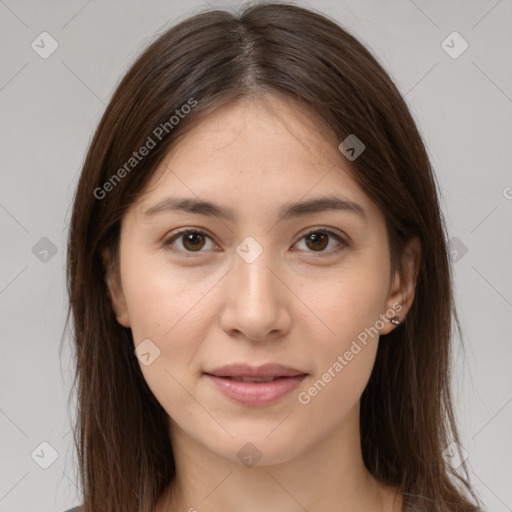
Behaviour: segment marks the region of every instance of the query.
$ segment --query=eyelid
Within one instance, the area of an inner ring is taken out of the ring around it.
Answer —
[[[339,242],[339,245],[335,248],[325,252],[323,251],[305,251],[316,257],[330,256],[338,252],[345,247],[349,247],[351,245],[347,236],[343,236],[329,228],[322,226],[318,227],[308,228],[299,235],[297,241],[292,245],[295,245],[309,234],[314,233],[321,232],[333,237]],[[189,227],[181,228],[174,232],[168,237],[164,238],[163,245],[166,246],[171,247],[174,241],[178,239],[180,235],[191,232],[203,235],[211,239],[216,246],[220,245],[215,240],[208,232],[201,228],[195,228],[191,226]],[[198,255],[206,251],[184,251],[180,249],[175,249],[171,248],[172,251],[186,254],[188,256]]]
[[[324,226],[319,227],[307,228],[307,230],[301,233],[298,238],[297,242],[294,243],[294,245],[300,241],[309,234],[314,233],[320,232],[325,233],[331,237],[335,238],[339,243],[337,247],[328,251],[306,251],[314,257],[328,257],[336,254],[344,248],[351,246],[350,240],[346,235],[344,236],[338,233],[332,229]]]
[[[218,245],[213,236],[212,236],[202,228],[195,228],[193,226],[189,227],[181,228],[173,232],[170,236],[166,237],[163,241],[163,245],[170,248],[174,252],[185,254],[188,256],[193,256],[199,254],[206,251],[185,251],[178,249],[172,248],[172,244],[182,235],[191,232],[200,234],[211,239],[213,243],[217,246]]]
[[[325,226],[317,226],[319,227],[308,228],[304,231],[299,234],[299,239],[300,239],[309,234],[319,232],[324,232],[330,235],[333,235],[345,243],[349,244],[350,239],[347,235],[339,233],[332,228]]]

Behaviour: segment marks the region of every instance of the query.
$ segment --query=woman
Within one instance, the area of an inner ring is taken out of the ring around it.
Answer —
[[[398,90],[370,52],[337,24],[318,13],[291,5],[269,3],[247,8],[237,17],[219,10],[190,17],[160,36],[136,61],[118,86],[91,143],[75,196],[68,246],[68,286],[76,346],[78,417],[75,434],[83,493],[82,511],[318,511],[478,511],[478,501],[468,481],[451,404],[449,366],[451,322],[458,324],[454,307],[445,233],[434,177],[421,137]]]

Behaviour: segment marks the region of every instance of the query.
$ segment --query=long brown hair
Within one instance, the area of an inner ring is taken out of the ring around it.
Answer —
[[[268,93],[283,94],[315,112],[339,143],[352,133],[364,142],[366,150],[351,165],[360,188],[380,207],[387,221],[392,267],[400,270],[400,257],[407,242],[415,236],[421,241],[422,252],[414,302],[403,324],[386,336],[386,342],[380,343],[373,372],[361,399],[360,425],[363,460],[371,473],[381,481],[398,487],[404,495],[404,510],[437,512],[478,511],[465,462],[456,471],[443,460],[442,453],[451,443],[459,441],[450,392],[450,357],[452,326],[459,326],[452,293],[452,275],[447,254],[446,233],[438,198],[438,188],[422,139],[399,91],[371,53],[335,22],[314,11],[287,4],[266,3],[247,7],[238,15],[218,10],[193,15],[159,36],[136,60],[116,89],[91,142],[75,194],[68,244],[67,281],[70,304],[66,327],[72,311],[76,373],[73,390],[78,401],[74,437],[79,463],[79,477],[83,494],[82,512],[151,512],[159,496],[176,475],[168,429],[167,414],[148,388],[136,360],[131,330],[118,325],[108,296],[102,250],[109,247],[113,257],[108,265],[117,270],[120,219],[144,187],[173,144],[208,113],[250,95]],[[142,159],[130,160],[142,146],[152,146]]]

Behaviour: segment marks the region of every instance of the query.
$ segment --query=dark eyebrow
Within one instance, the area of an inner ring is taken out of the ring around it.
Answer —
[[[361,205],[347,199],[334,196],[321,196],[309,200],[286,204],[281,207],[278,212],[278,220],[284,220],[330,210],[345,211],[355,214],[368,223],[368,218],[364,209]],[[217,217],[223,219],[234,221],[236,216],[233,210],[228,208],[222,207],[211,202],[193,198],[180,198],[168,197],[148,209],[144,213],[145,216],[149,217],[161,212],[178,211],[183,211],[187,213],[197,214]]]
[[[368,217],[364,208],[360,205],[348,199],[335,196],[321,196],[309,200],[293,203],[283,205],[280,209],[278,214],[279,220],[285,220],[296,217],[331,210],[349,212],[355,214],[368,223]]]

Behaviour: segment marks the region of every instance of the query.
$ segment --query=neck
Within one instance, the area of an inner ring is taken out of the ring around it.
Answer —
[[[335,510],[339,512],[354,512],[362,510],[369,512],[398,512],[402,510],[402,499],[396,488],[383,485],[372,476],[364,465],[360,447],[358,414],[354,414],[345,425],[313,446],[300,452],[299,456],[281,463],[273,465],[246,467],[237,460],[231,460],[218,456],[190,437],[173,422],[171,430],[171,435],[176,471],[176,477],[158,502],[155,512],[191,511],[212,512],[233,512],[241,510],[245,512],[275,511],[286,512]]]

